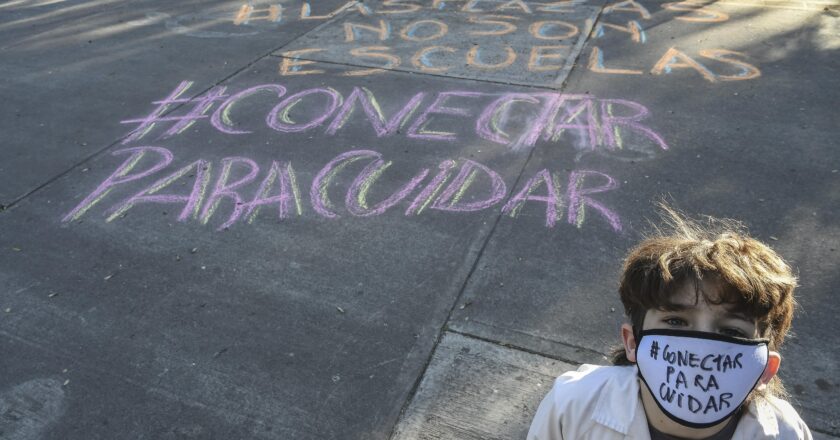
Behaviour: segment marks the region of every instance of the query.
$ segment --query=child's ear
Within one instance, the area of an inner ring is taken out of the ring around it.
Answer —
[[[765,384],[769,383],[771,379],[775,376],[778,371],[780,367],[781,357],[779,353],[771,350],[768,354],[768,362],[762,375],[760,379],[760,384]]]
[[[636,342],[635,337],[632,326],[626,323],[621,325],[621,336],[625,351],[625,355],[629,361],[635,363],[636,361]]]

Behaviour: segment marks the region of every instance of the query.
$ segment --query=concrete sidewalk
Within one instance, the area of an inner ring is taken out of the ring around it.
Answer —
[[[0,3],[0,134],[0,231],[0,437],[12,439],[310,438],[314,439],[523,438],[535,409],[554,377],[582,363],[605,363],[622,319],[616,287],[622,257],[647,228],[655,199],[666,195],[685,211],[740,219],[790,261],[801,277],[794,334],[783,349],[782,375],[795,405],[818,438],[840,438],[840,352],[836,270],[840,261],[839,194],[840,7],[835,0],[584,1],[468,0],[265,2],[210,1],[19,0]]]

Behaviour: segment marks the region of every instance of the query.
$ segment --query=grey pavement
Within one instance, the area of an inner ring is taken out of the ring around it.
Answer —
[[[687,212],[739,219],[790,261],[800,278],[794,333],[783,348],[782,377],[799,411],[818,438],[840,438],[839,314],[840,184],[840,5],[835,0],[581,1],[543,2],[510,0],[313,2],[16,0],[0,3],[0,152],[0,439],[298,439],[521,438],[552,378],[582,363],[605,363],[623,318],[616,288],[622,257],[648,228],[656,200],[664,196]]]

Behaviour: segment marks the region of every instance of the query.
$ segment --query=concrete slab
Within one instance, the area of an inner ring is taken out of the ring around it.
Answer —
[[[447,332],[437,347],[420,385],[395,432],[393,439],[520,439],[525,438],[535,410],[557,376],[578,367],[566,363]]]
[[[0,383],[0,408],[4,417],[0,420],[0,433],[8,440],[83,438],[112,438],[117,432],[128,438],[184,439],[219,438],[260,438],[267,439],[294,435],[301,427],[289,428],[276,421],[262,423],[238,408],[232,407],[221,393],[214,401],[202,403],[191,400],[187,396],[171,393],[162,388],[143,386],[113,371],[107,363],[80,360],[73,346],[46,348],[4,333],[0,337],[5,354],[14,356],[15,362],[3,362],[4,375]]]
[[[116,379],[106,387],[81,387],[67,403],[80,413],[86,401],[110,401],[103,393],[132,396],[152,393],[206,412],[194,420],[196,433],[235,430],[226,420],[204,422],[223,412],[255,432],[268,424],[295,438],[388,438],[502,205],[507,188],[519,175],[529,152],[477,135],[476,120],[501,97],[527,90],[486,83],[465,85],[453,79],[396,73],[370,79],[344,75],[350,68],[324,64],[307,65],[324,73],[277,80],[277,59],[266,59],[153,123],[145,119],[163,104],[147,103],[132,109],[126,142],[88,161],[2,214],[1,267],[0,332],[42,353],[46,363],[60,355],[78,365],[77,370],[108,370]],[[55,436],[70,439],[99,423],[99,417],[118,418],[128,405],[122,400],[103,407],[102,413],[59,419],[52,428]],[[15,359],[14,365],[0,364],[8,388],[30,380],[24,348],[10,347],[6,359]],[[502,126],[512,136],[527,128],[536,108],[509,115]],[[187,93],[213,84],[162,84],[152,101],[162,101],[176,89]],[[108,428],[114,437],[126,438],[144,430],[115,423]],[[399,191],[428,168],[417,184]],[[138,406],[137,418],[151,407]]]
[[[90,0],[69,2],[6,2],[0,18],[0,87],[5,103],[0,109],[0,132],[4,133],[0,176],[0,205],[7,205],[109,145],[125,131],[118,121],[130,117],[133,109],[155,98],[159,86],[151,78],[167,83],[176,82],[186,75],[207,84],[215,84],[327,19],[319,17],[344,4],[341,0],[322,1],[311,6],[306,19],[300,20],[300,10],[306,2],[286,2],[286,14],[279,20],[262,19],[258,8],[243,16],[244,3],[215,1],[170,2],[153,1],[135,2]],[[104,127],[100,122],[111,120],[117,122]],[[33,151],[37,151],[38,161],[32,161]]]
[[[479,2],[434,2],[403,4],[384,2],[369,2],[351,10],[314,31],[310,32],[276,53],[290,60],[312,60],[383,69],[406,71],[451,77],[533,86],[559,87],[572,67],[599,11],[599,7],[574,3],[550,3],[515,1],[486,0]]]
[[[631,232],[637,221],[627,213],[627,204],[637,200],[633,193],[628,198],[625,172],[633,169],[620,159],[573,147],[574,137],[567,135],[550,147],[538,145],[513,192],[527,194],[544,199],[524,200],[510,210],[500,222],[482,255],[449,325],[453,330],[507,343],[575,362],[605,364],[611,346],[617,343],[622,311],[615,288],[623,250],[630,246],[634,237]],[[651,139],[637,139],[634,149],[656,155],[658,147]],[[550,176],[558,190],[551,189],[560,201],[552,204],[543,173]],[[591,204],[581,203],[574,189],[597,189],[589,195]],[[659,130],[657,122],[658,113],[654,112],[646,122],[651,130]],[[578,107],[574,100],[568,108]]]
[[[614,115],[642,117],[643,128],[625,125],[616,136],[595,136],[609,113],[594,112],[594,118],[569,118],[576,127],[569,138],[556,144],[538,144],[523,176],[535,175],[541,168],[597,171],[609,177],[589,184],[615,187],[591,196],[580,211],[573,198],[566,197],[557,218],[587,218],[581,229],[539,229],[546,221],[546,185],[536,187],[534,194],[543,197],[523,205],[515,222],[500,222],[469,283],[449,326],[456,330],[577,361],[595,362],[616,343],[622,313],[615,288],[622,256],[640,236],[652,214],[652,200],[665,195],[685,211],[741,219],[750,226],[752,233],[778,250],[798,271],[802,284],[798,292],[801,308],[793,327],[795,335],[782,350],[785,358],[781,373],[806,421],[816,430],[837,436],[837,385],[828,372],[837,370],[840,345],[824,335],[840,331],[834,316],[838,311],[831,296],[839,284],[830,267],[838,264],[837,196],[840,186],[835,145],[837,126],[831,109],[840,88],[817,86],[835,82],[840,46],[836,17],[821,9],[758,8],[728,2],[680,11],[652,2],[626,3],[603,12],[581,57],[585,63],[569,77],[566,93],[637,102],[636,111],[615,109]],[[669,148],[638,147],[652,132],[660,136]],[[559,180],[564,189],[574,187],[575,182],[562,173]],[[610,218],[620,219],[621,230],[611,227]],[[623,137],[629,131],[637,140]]]
[[[812,433],[814,440],[834,440],[838,438],[839,437],[832,436],[824,433],[812,431]]]

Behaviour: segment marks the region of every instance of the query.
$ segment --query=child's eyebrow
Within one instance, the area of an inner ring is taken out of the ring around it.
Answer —
[[[695,306],[693,305],[677,303],[669,303],[662,306],[661,309],[663,311],[677,312],[686,310]]]
[[[738,306],[733,305],[726,309],[725,318],[742,320],[753,324],[756,320],[746,313],[738,310],[733,310]],[[668,303],[661,307],[660,310],[670,312],[682,312],[694,308],[696,304],[672,303]]]
[[[755,319],[749,316],[745,313],[740,311],[728,310],[726,314],[727,319],[728,318],[732,318],[741,320],[752,323],[755,322]]]

